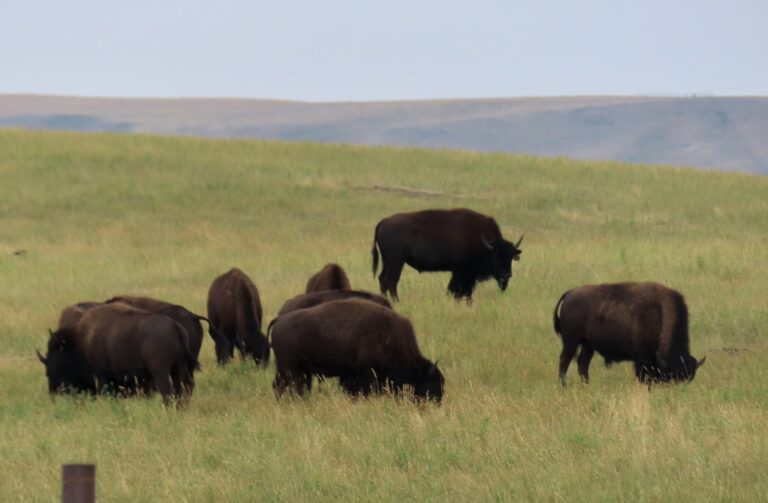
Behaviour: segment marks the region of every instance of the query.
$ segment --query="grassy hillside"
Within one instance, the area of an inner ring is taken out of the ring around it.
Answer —
[[[763,464],[768,457],[768,342],[768,178],[500,155],[306,144],[0,131],[0,501],[57,501],[62,462],[97,462],[98,495],[102,501],[410,500],[455,501],[617,501],[754,501],[768,494]],[[421,406],[387,398],[351,401],[332,383],[323,384],[306,400],[275,401],[270,384],[275,372],[243,364],[217,369],[210,339],[204,342],[198,385],[188,410],[163,410],[157,397],[147,400],[49,398],[43,368],[34,356],[65,304],[126,293],[153,295],[204,313],[207,288],[215,276],[237,264],[259,285],[268,320],[325,262],[336,261],[346,267],[354,287],[375,290],[370,256],[373,228],[380,218],[402,210],[464,206],[494,215],[509,239],[524,233],[523,254],[506,294],[489,282],[479,286],[473,305],[457,304],[444,294],[449,275],[404,271],[397,310],[412,318],[423,353],[439,360],[447,381],[444,406]],[[709,357],[693,384],[646,389],[634,383],[628,364],[605,369],[596,357],[590,386],[580,385],[573,365],[566,389],[555,378],[560,344],[551,327],[552,306],[564,290],[583,283],[656,279],[684,292],[690,308],[692,354]],[[375,186],[403,186],[441,193],[436,195],[368,190]]]
[[[768,142],[763,141],[768,131],[768,97],[709,97],[587,96],[322,103],[251,99],[186,98],[182,99],[100,98],[24,95],[0,95],[0,127],[93,132],[124,132],[228,138],[250,138],[309,141],[366,145],[389,145],[515,153],[592,160],[596,159],[655,164],[663,164],[768,174]]]

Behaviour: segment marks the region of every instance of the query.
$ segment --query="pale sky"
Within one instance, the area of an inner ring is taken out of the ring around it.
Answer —
[[[764,0],[679,0],[466,1],[442,0],[339,1],[167,0],[139,0],[120,2],[101,0],[0,0],[0,92],[94,96],[186,97],[243,97],[316,101],[379,100],[605,94],[687,95],[691,93],[725,95],[768,95],[768,3]]]

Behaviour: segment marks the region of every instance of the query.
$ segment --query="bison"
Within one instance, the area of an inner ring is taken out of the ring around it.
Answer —
[[[383,266],[379,279],[381,293],[398,300],[397,286],[403,266],[407,264],[420,272],[450,271],[452,275],[447,290],[457,299],[465,298],[470,301],[477,282],[494,277],[502,291],[506,289],[512,273],[512,261],[519,260],[521,254],[520,245],[523,237],[515,244],[504,239],[498,225],[494,219],[468,209],[428,210],[410,213],[399,213],[382,220],[376,225],[372,251],[374,277],[377,271],[380,250]]]
[[[142,310],[164,315],[169,317],[180,323],[186,329],[189,339],[190,349],[197,359],[199,355],[203,338],[203,329],[199,321],[204,321],[209,324],[209,332],[216,346],[220,345],[219,341],[222,336],[215,327],[212,326],[210,320],[205,317],[192,312],[182,306],[147,297],[131,296],[123,295],[114,297],[106,301],[106,303],[120,302]]]
[[[651,282],[641,283],[628,282],[624,283],[588,285],[569,290],[562,295],[556,305],[553,317],[554,330],[562,339],[563,348],[560,355],[559,372],[561,383],[565,385],[565,373],[579,346],[581,350],[577,359],[579,373],[584,383],[588,383],[589,377],[588,373],[589,365],[595,351],[604,357],[606,364],[621,361],[633,361],[636,379],[644,383],[692,380],[705,359],[698,361],[689,353],[688,312],[684,298],[680,293],[660,284]]]
[[[443,396],[444,378],[437,366],[421,354],[410,321],[390,309],[366,300],[348,299],[328,302],[282,315],[275,320],[271,334],[277,369],[273,386],[278,397],[288,390],[300,395],[311,390],[313,376],[326,377],[339,377],[342,389],[350,395],[367,395],[380,392],[387,387],[397,394],[407,385],[412,387],[414,396],[420,399],[430,399],[440,402]]]
[[[328,263],[321,270],[310,278],[306,286],[305,293],[320,292],[330,290],[350,290],[350,283],[347,275],[343,268],[337,264],[333,263]]]
[[[314,306],[326,302],[345,299],[356,298],[371,301],[391,309],[392,305],[385,297],[365,291],[349,290],[329,290],[327,291],[308,293],[298,295],[286,301],[278,312],[278,317],[289,312]]]
[[[216,342],[216,354],[218,363],[225,366],[233,356],[235,346],[240,351],[241,357],[251,356],[257,364],[267,365],[270,351],[269,343],[261,329],[263,313],[258,290],[252,280],[241,269],[234,268],[214,279],[208,293],[207,308],[211,327],[215,327],[221,335],[210,334]]]
[[[51,333],[45,358],[37,351],[38,358],[45,366],[50,392],[77,391],[96,393],[113,392],[128,394],[156,389],[161,393],[166,405],[173,399],[186,399],[194,388],[193,372],[200,366],[190,349],[187,333],[180,324],[168,317],[137,309],[121,303],[112,303],[93,307],[84,313],[75,328],[65,327]]]

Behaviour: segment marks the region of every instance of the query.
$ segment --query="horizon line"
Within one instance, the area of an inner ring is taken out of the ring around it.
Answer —
[[[687,93],[683,94],[669,93],[607,94],[581,94],[500,96],[412,98],[356,100],[300,100],[285,98],[242,96],[207,96],[203,95],[175,96],[145,96],[58,94],[6,92],[0,92],[0,97],[33,98],[45,98],[119,100],[175,101],[209,100],[216,101],[256,101],[282,103],[328,105],[337,104],[358,104],[369,103],[376,104],[399,103],[434,102],[480,101],[556,99],[604,98],[639,99],[670,99],[693,98],[768,98],[768,95],[750,94],[739,95],[704,93]]]

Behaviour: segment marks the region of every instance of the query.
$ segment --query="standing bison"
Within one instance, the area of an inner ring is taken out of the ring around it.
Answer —
[[[378,393],[387,387],[397,394],[407,385],[412,386],[414,397],[441,401],[443,395],[444,379],[438,367],[421,354],[410,321],[390,309],[366,300],[349,299],[328,302],[282,315],[275,320],[271,334],[277,369],[273,386],[278,397],[288,390],[302,395],[311,389],[313,376],[340,378],[340,383],[345,392],[352,395]]]
[[[305,293],[318,292],[332,290],[350,290],[350,283],[347,275],[343,268],[337,264],[333,263],[328,263],[320,271],[311,277],[306,286]]]
[[[555,332],[562,338],[563,348],[560,356],[559,375],[563,384],[568,367],[579,346],[582,346],[577,360],[579,373],[584,383],[589,381],[588,370],[591,359],[595,351],[604,357],[606,364],[618,361],[633,361],[636,379],[645,383],[692,380],[705,359],[698,361],[689,353],[688,315],[687,306],[681,293],[657,283],[627,283],[588,285],[566,291],[556,304],[553,319]]]
[[[381,292],[398,300],[397,286],[403,266],[407,264],[420,272],[450,271],[452,276],[447,289],[457,299],[466,298],[470,301],[477,282],[494,277],[502,291],[506,289],[512,273],[512,260],[519,260],[521,254],[520,245],[523,237],[515,244],[503,239],[498,225],[494,219],[468,209],[448,210],[427,210],[418,212],[396,214],[380,221],[376,226],[372,251],[374,277],[378,268],[379,250],[384,264],[379,279]]]
[[[235,346],[240,351],[241,357],[251,356],[257,364],[267,365],[270,351],[268,340],[261,331],[263,313],[258,290],[253,282],[241,269],[234,268],[215,279],[209,290],[207,303],[208,317],[211,326],[218,330],[219,336],[212,328],[211,335],[216,342],[216,353],[218,364],[223,365],[228,363],[233,356]]]
[[[45,358],[38,351],[38,357],[45,366],[50,392],[77,391],[100,393],[105,391],[124,394],[133,394],[157,389],[162,395],[167,405],[172,399],[185,399],[194,389],[193,373],[199,366],[196,358],[191,352],[186,332],[180,324],[168,317],[137,309],[121,303],[113,303],[92,307],[84,313],[74,328],[65,327],[51,333]]]
[[[112,303],[119,302],[150,312],[167,316],[181,324],[187,332],[189,339],[190,349],[197,359],[199,355],[203,338],[203,329],[199,321],[204,321],[208,323],[211,336],[217,346],[220,335],[211,324],[208,318],[192,312],[182,306],[147,297],[130,296],[124,295],[111,298],[105,303]]]

